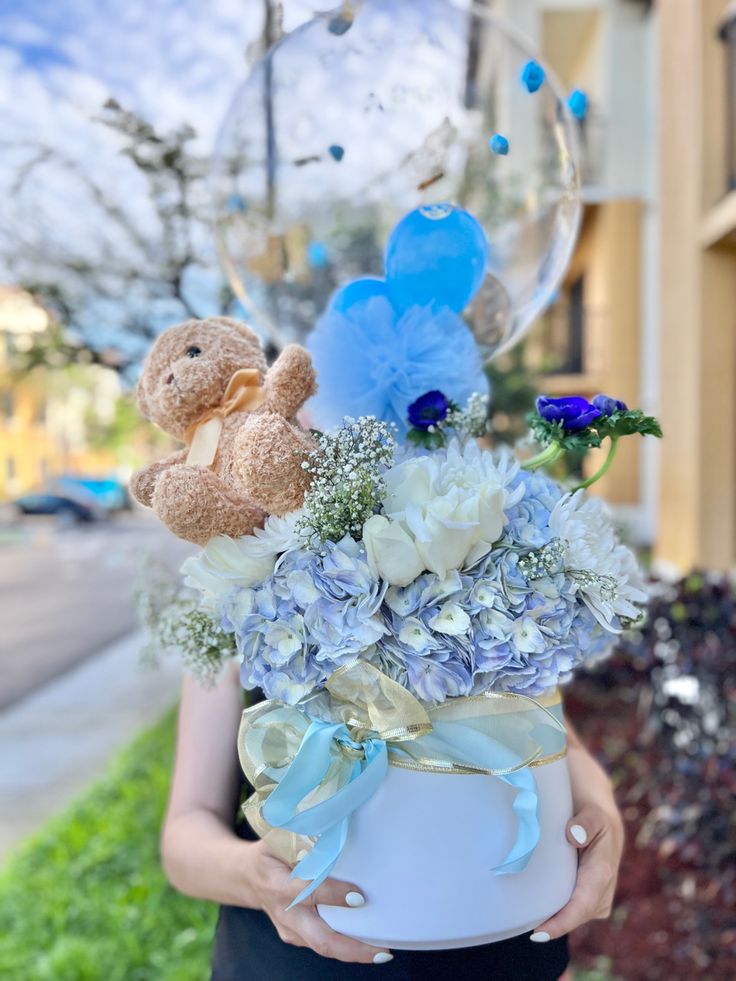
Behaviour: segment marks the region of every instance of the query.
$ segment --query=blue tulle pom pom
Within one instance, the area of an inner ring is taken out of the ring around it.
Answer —
[[[462,319],[450,309],[414,306],[399,314],[385,297],[376,296],[352,305],[348,315],[331,308],[322,316],[308,341],[319,380],[319,391],[308,405],[313,424],[324,430],[339,425],[344,416],[373,415],[382,420],[396,423],[401,439],[407,431],[408,406],[422,395],[438,388],[452,401],[464,406],[471,393],[488,391],[479,351],[471,332]]]

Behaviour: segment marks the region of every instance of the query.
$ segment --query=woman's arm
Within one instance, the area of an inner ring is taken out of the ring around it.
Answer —
[[[567,827],[567,838],[580,852],[576,887],[567,905],[560,911],[537,928],[531,939],[542,942],[562,936],[591,919],[605,919],[610,915],[624,842],[623,824],[617,807],[609,778],[583,745],[574,729],[567,722],[568,736],[568,762],[572,784],[574,815]]]
[[[185,678],[180,705],[175,763],[168,807],[163,828],[161,846],[163,867],[172,885],[184,894],[221,903],[249,906],[256,906],[256,898],[249,887],[244,849],[231,827],[237,805],[238,779],[235,745],[242,705],[236,679],[228,669],[212,688],[204,689],[191,678]]]
[[[286,908],[302,889],[304,882],[290,878],[291,869],[271,853],[263,842],[247,842],[237,837],[232,828],[239,787],[236,740],[242,708],[241,689],[235,668],[225,671],[213,688],[205,690],[189,677],[184,681],[179,717],[176,757],[170,797],[162,834],[162,862],[169,881],[183,893],[215,902],[264,910],[272,920],[282,940],[346,962],[381,963],[391,959],[390,954],[331,931],[317,913],[316,904],[358,906],[366,902],[356,885],[328,879],[304,902],[287,913]]]

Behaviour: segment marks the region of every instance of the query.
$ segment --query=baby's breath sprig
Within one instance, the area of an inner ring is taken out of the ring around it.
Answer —
[[[188,670],[205,685],[211,684],[226,661],[237,655],[234,635],[223,632],[213,618],[199,609],[199,598],[193,591],[182,587],[179,578],[166,565],[152,558],[144,566],[140,580],[136,588],[136,601],[138,618],[148,637],[141,653],[141,662],[152,667],[157,666],[163,656],[173,655],[181,659]]]
[[[451,408],[444,424],[453,431],[463,441],[473,438],[479,438],[488,434],[488,395],[476,392],[470,395],[464,409],[457,407]]]
[[[392,462],[395,445],[394,427],[369,415],[358,419],[346,418],[341,428],[329,433],[316,434],[316,447],[301,465],[311,476],[311,486],[304,498],[304,515],[298,528],[307,536],[315,538],[320,542],[338,542],[347,534],[360,540],[364,522],[379,510],[384,490],[383,472]]]
[[[234,634],[224,632],[215,621],[198,607],[197,600],[181,595],[163,609],[150,636],[149,645],[157,654],[164,653],[178,656],[186,668],[205,686],[211,686],[225,663],[237,654]]]

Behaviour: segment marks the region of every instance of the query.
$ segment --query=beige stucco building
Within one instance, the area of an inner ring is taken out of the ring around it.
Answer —
[[[664,0],[658,9],[660,121],[659,314],[660,358],[660,412],[669,437],[662,445],[659,490],[660,512],[655,554],[662,563],[733,569],[736,563],[736,190],[734,109],[736,98],[736,7],[721,0]]]
[[[548,368],[542,382],[547,393],[592,395],[602,390],[661,417],[666,439],[631,441],[597,490],[613,502],[633,536],[652,546],[653,562],[662,572],[675,573],[697,567],[736,569],[736,119],[736,5],[720,0],[506,0],[493,6],[534,40],[567,88],[581,87],[590,95],[590,110],[582,131],[584,216],[577,248],[557,302],[529,338],[532,359]],[[735,22],[729,45],[729,16]]]

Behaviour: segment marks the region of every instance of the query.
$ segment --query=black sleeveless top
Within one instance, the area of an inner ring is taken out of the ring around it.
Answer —
[[[539,944],[531,942],[528,934],[492,944],[444,951],[393,951],[393,960],[383,965],[350,964],[323,957],[307,948],[293,946],[282,941],[270,919],[263,911],[222,905],[216,929],[211,981],[370,981],[509,981],[557,981],[569,963],[567,937]],[[251,840],[256,837],[244,821],[237,829],[238,836]]]

